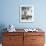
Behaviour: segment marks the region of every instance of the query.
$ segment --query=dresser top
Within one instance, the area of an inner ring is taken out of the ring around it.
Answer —
[[[15,33],[16,32],[27,32],[23,29],[16,29]],[[40,30],[38,31],[33,31],[34,32],[45,32]],[[31,33],[32,31],[31,31],[27,31]],[[7,32],[8,32],[8,31],[7,30]]]

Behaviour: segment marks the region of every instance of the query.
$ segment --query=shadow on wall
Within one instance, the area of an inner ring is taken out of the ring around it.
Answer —
[[[6,28],[4,24],[0,24],[0,43],[2,43],[2,36],[3,36],[2,32],[6,32],[2,29]]]

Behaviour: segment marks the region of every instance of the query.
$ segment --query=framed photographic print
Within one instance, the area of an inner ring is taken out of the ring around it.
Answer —
[[[33,22],[34,20],[34,7],[31,5],[20,5],[20,22]]]

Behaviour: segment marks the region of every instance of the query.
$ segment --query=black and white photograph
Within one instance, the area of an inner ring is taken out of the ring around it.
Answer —
[[[20,8],[20,22],[33,22],[34,18],[34,7],[30,5],[21,5]]]

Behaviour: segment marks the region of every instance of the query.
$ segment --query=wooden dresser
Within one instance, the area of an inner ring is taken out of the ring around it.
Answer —
[[[45,34],[44,32],[3,32],[3,40],[2,45],[5,46],[44,46],[44,43],[45,39],[44,41],[45,37],[44,38]]]

